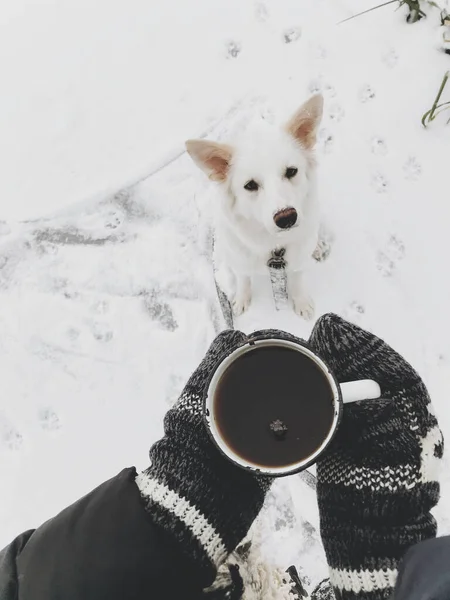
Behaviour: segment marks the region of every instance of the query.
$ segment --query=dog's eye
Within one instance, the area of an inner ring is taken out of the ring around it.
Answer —
[[[294,178],[297,173],[298,173],[298,169],[294,167],[288,167],[285,172],[285,177],[288,179]]]
[[[257,191],[259,187],[258,183],[253,180],[249,180],[244,186],[245,189],[249,191]]]

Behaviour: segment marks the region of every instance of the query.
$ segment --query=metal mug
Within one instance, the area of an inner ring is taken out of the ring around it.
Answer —
[[[217,364],[209,382],[203,401],[203,417],[207,430],[215,445],[227,459],[242,468],[272,477],[278,477],[290,475],[302,471],[315,463],[326,450],[337,431],[342,414],[344,404],[362,400],[379,399],[381,392],[379,384],[372,380],[361,380],[339,384],[333,373],[324,360],[313,351],[307,344],[274,338],[270,339],[250,339],[235,350],[222,361]],[[334,413],[331,429],[318,448],[309,456],[287,466],[273,467],[266,467],[249,462],[231,449],[221,435],[216,418],[214,404],[214,395],[222,377],[231,364],[248,352],[252,352],[263,347],[278,347],[291,349],[301,353],[313,361],[321,370],[325,376],[331,389]]]

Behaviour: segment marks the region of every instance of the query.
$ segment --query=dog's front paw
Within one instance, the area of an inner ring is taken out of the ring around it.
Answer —
[[[234,296],[231,303],[234,315],[238,316],[247,310],[250,305],[252,297],[251,279],[247,276],[236,276],[236,288]]]
[[[232,307],[234,316],[239,316],[245,312],[249,308],[251,301],[251,293],[249,293],[244,295],[236,296],[232,302]]]
[[[322,262],[327,259],[331,251],[331,245],[329,241],[325,239],[320,239],[312,255],[313,259],[318,262]]]
[[[314,316],[315,309],[314,302],[310,296],[305,294],[293,298],[293,305],[295,313],[300,316],[307,320],[311,320]]]

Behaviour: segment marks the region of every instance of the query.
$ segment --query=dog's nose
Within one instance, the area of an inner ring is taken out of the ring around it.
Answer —
[[[294,226],[297,220],[297,211],[293,208],[287,208],[278,212],[274,215],[274,219],[275,223],[279,228],[284,229],[288,229]]]

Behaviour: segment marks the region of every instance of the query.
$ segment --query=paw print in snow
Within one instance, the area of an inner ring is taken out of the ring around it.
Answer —
[[[332,104],[329,110],[329,115],[330,119],[336,123],[340,122],[343,118],[345,115],[345,111],[341,105],[337,103],[333,103],[335,104]]]
[[[392,234],[389,239],[389,245],[394,253],[398,259],[402,259],[404,257],[405,253],[405,246],[403,242],[394,234]]]
[[[310,94],[316,94],[322,92],[322,83],[320,79],[315,79],[310,82],[310,83],[308,87],[308,90]]]
[[[410,156],[406,161],[403,166],[403,170],[405,178],[411,180],[417,180],[421,174],[422,168],[419,162],[414,156]]]
[[[301,31],[300,27],[294,27],[292,28],[288,28],[288,29],[284,31],[283,36],[284,42],[287,44],[297,41],[301,36]]]
[[[38,420],[41,427],[46,431],[52,432],[56,431],[61,428],[61,422],[57,414],[52,408],[47,407],[45,408],[41,408],[38,412]]]
[[[321,77],[319,77],[314,79],[309,83],[308,90],[310,94],[314,94],[321,93],[325,96],[332,98],[336,96],[336,91],[333,85],[324,81]]]
[[[321,128],[318,133],[318,147],[322,149],[325,154],[330,153],[333,147],[334,139],[332,133],[328,130],[324,128]]]
[[[228,58],[235,58],[240,54],[241,50],[241,46],[238,42],[234,41],[229,41],[226,46],[227,59]]]
[[[113,331],[109,327],[106,323],[98,322],[94,322],[91,329],[93,337],[100,342],[107,342],[111,341],[114,335]]]
[[[361,315],[365,313],[365,310],[363,306],[357,302],[355,301],[353,301],[350,306],[353,312]]]
[[[71,342],[74,342],[78,340],[80,336],[80,330],[74,327],[67,328],[66,335]]]
[[[387,145],[384,139],[380,137],[376,136],[374,136],[371,141],[371,152],[375,155],[380,156],[384,156],[387,154],[388,150]]]
[[[357,301],[352,301],[349,306],[344,309],[344,317],[349,320],[357,324],[361,323],[361,318],[365,313],[365,308],[362,304]]]
[[[381,251],[379,251],[377,255],[377,268],[383,276],[388,277],[392,276],[396,266],[394,262],[389,255]]]
[[[392,276],[397,267],[398,262],[404,258],[405,252],[405,247],[403,242],[395,235],[391,235],[390,237],[385,251],[379,251],[377,255],[377,267],[383,276],[388,277]]]
[[[384,175],[383,174],[378,172],[378,173],[373,174],[371,181],[371,185],[375,192],[380,193],[386,193],[388,189],[388,182]]]
[[[10,451],[19,451],[23,444],[23,437],[21,433],[5,418],[0,415],[0,452],[2,447]]]
[[[391,48],[386,52],[382,55],[382,62],[389,68],[393,68],[397,65],[399,57],[395,49]]]
[[[360,90],[359,94],[359,98],[360,102],[365,103],[369,101],[374,99],[376,95],[375,92],[372,87],[368,84],[367,84]]]
[[[94,302],[91,308],[92,312],[97,313],[95,314],[103,315],[109,312],[109,305],[108,301],[104,300],[100,300],[95,302]]]
[[[271,124],[275,123],[275,115],[274,111],[271,107],[267,106],[265,106],[261,108],[260,112],[261,118]]]
[[[119,228],[122,224],[124,219],[124,215],[121,212],[117,211],[113,211],[107,215],[106,218],[105,224],[105,228],[114,230],[115,229]]]

